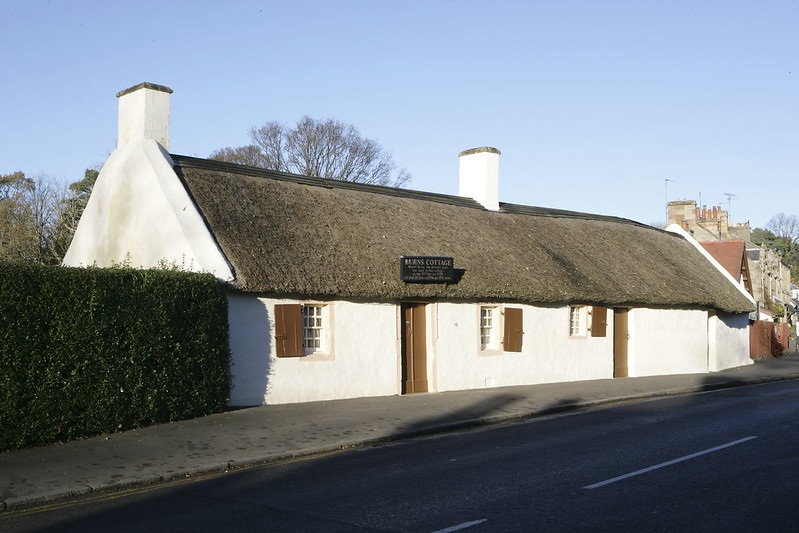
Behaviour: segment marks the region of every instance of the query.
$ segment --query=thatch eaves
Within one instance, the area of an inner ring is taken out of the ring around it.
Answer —
[[[538,304],[582,303],[615,306],[710,308],[733,313],[752,311],[751,303],[684,238],[630,220],[502,203],[500,212],[488,211],[471,199],[414,191],[323,180],[174,155],[175,170],[185,184],[236,275],[235,286],[243,291],[265,294],[385,301],[443,299],[447,300],[510,301]],[[452,284],[405,283],[399,277],[400,256],[452,256],[460,279]]]

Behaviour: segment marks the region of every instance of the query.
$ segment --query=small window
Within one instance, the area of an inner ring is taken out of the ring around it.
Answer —
[[[486,350],[499,349],[499,345],[498,308],[494,306],[482,306],[480,309],[480,331],[481,349]]]
[[[277,304],[274,309],[276,357],[297,357],[328,352],[329,327],[326,306],[321,304]]]
[[[522,308],[517,308],[494,306],[480,306],[480,334],[481,350],[513,352],[520,352],[522,344]]]
[[[587,326],[586,322],[587,318],[587,311],[585,306],[570,306],[569,311],[570,324],[569,327],[570,336],[575,337],[582,337],[586,336],[587,330],[586,331]]]
[[[323,314],[324,306],[320,305],[302,305],[302,330],[303,348],[305,354],[310,354],[323,352],[325,347],[325,331],[323,319]]]

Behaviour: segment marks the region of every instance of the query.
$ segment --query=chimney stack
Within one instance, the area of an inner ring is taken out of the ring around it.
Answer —
[[[459,155],[459,196],[472,198],[489,210],[499,211],[499,150],[491,147],[481,147],[462,151]]]
[[[144,82],[119,92],[116,96],[119,100],[118,121],[118,147],[133,141],[152,139],[159,143],[165,150],[169,151],[169,119],[170,95],[173,91],[169,87]]]

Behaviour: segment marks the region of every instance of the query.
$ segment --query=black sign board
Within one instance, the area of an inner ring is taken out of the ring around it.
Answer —
[[[404,256],[400,258],[400,272],[401,280],[405,282],[420,283],[450,283],[454,281],[454,259],[450,257],[424,256]]]

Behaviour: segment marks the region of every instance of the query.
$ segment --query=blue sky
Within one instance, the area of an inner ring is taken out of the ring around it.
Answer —
[[[665,200],[690,199],[730,208],[732,220],[763,228],[774,213],[799,214],[799,0],[705,1],[334,1],[134,1],[0,0],[0,54],[4,81],[0,106],[0,174],[21,170],[32,176],[42,174],[70,182],[81,178],[85,168],[101,164],[116,145],[117,92],[145,80],[171,87],[171,152],[203,158],[217,148],[246,144],[248,129],[274,119],[292,124],[304,115],[355,124],[363,136],[377,140],[413,177],[410,188],[457,195],[458,152],[472,147],[492,146],[500,149],[500,201],[626,217],[646,223],[665,221]]]

